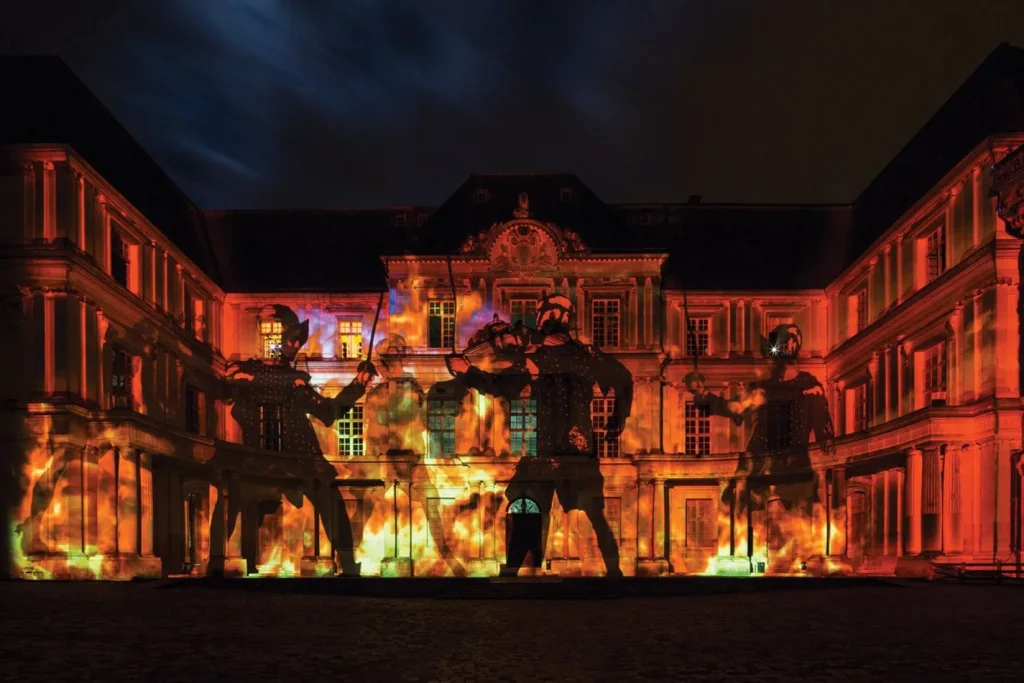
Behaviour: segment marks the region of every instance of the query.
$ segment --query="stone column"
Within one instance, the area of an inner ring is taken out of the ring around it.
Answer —
[[[904,546],[904,513],[905,507],[904,503],[905,497],[905,468],[895,468],[896,504],[896,547],[895,551],[897,556],[901,556],[905,553]]]
[[[879,257],[876,255],[870,259],[869,264],[867,286],[867,321],[866,326],[870,326],[876,320],[878,312],[876,304],[876,275],[879,262]],[[858,329],[859,334],[862,330]]]
[[[893,419],[892,394],[892,362],[893,350],[891,345],[887,345],[883,348],[882,357],[882,366],[885,370],[882,386],[884,411],[884,421],[888,422]]]
[[[994,375],[996,399],[1001,398],[1020,400],[1019,364],[1020,332],[1018,326],[1018,311],[1019,289],[1014,280],[1008,277],[997,278],[995,289],[995,309],[993,318],[995,329],[995,366],[990,373]]]
[[[883,255],[884,299],[884,303],[881,310],[886,310],[893,304],[892,289],[892,263],[893,257],[892,242],[887,242],[883,248]]]
[[[645,479],[638,482],[638,523],[637,546],[637,560],[646,560],[653,558],[654,526],[653,522],[654,510],[654,480]]]
[[[668,508],[666,497],[665,481],[657,478],[653,483],[653,558],[658,559],[666,559],[666,515]]]
[[[961,401],[962,371],[962,347],[961,343],[962,333],[962,302],[958,302],[951,315],[947,324],[948,351],[947,356],[949,363],[947,370],[947,405],[959,405]]]
[[[878,396],[881,385],[879,369],[880,361],[879,351],[873,351],[869,363],[868,396],[869,402],[867,420],[868,427],[874,426],[878,423],[879,403]]]
[[[724,317],[725,321],[724,332],[724,355],[727,359],[731,354],[734,345],[734,341],[732,333],[732,303],[729,299],[724,302]]]
[[[652,278],[646,276],[644,284],[644,292],[643,343],[644,347],[649,349],[653,347],[654,335],[653,319],[654,317],[654,299]]]
[[[632,278],[632,287],[629,293],[626,303],[626,317],[627,327],[623,332],[629,334],[629,348],[635,349],[638,347],[639,337],[638,333],[640,313],[638,302],[638,291],[636,279]],[[625,338],[621,341],[625,342]]]
[[[983,333],[982,324],[983,290],[977,290],[974,294],[972,300],[972,323],[973,349],[971,366],[972,370],[972,396],[974,400],[980,399],[983,392]]]
[[[749,350],[747,335],[747,314],[749,306],[746,300],[741,299],[737,301],[737,331],[736,333],[738,345],[737,350],[739,354],[746,354]]]
[[[972,193],[972,246],[977,247],[980,243],[983,218],[982,201],[988,201],[988,198],[983,191],[983,177],[981,165],[972,169],[971,179],[973,192]]]
[[[906,509],[907,525],[906,554],[911,555],[919,555],[922,550],[923,455],[922,451],[914,448],[907,452],[906,465]]]
[[[719,480],[719,492],[717,510],[718,520],[729,519],[729,524],[718,524],[718,549],[727,549],[730,556],[736,556],[736,540],[735,529],[736,523],[734,511],[735,505],[727,500],[727,493],[729,486],[729,480]]]

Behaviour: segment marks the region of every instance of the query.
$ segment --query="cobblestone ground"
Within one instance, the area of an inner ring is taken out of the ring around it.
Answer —
[[[253,593],[245,591],[190,588],[160,589],[151,584],[55,584],[1,583],[0,596],[0,681],[203,681],[207,680],[520,681],[726,680],[789,681],[1020,680],[1024,655],[1021,642],[1024,587],[934,585],[850,588],[674,598],[589,601],[478,601],[406,600]]]

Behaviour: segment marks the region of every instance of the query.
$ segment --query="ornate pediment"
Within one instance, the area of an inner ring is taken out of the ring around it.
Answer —
[[[589,250],[576,232],[565,230],[550,222],[542,222],[532,218],[528,193],[520,193],[512,220],[493,224],[488,230],[468,238],[460,248],[460,253],[488,258],[496,269],[517,272],[554,267],[562,257],[587,253]]]

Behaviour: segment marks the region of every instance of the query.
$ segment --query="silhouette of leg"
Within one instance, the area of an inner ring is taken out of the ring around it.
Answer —
[[[358,576],[360,572],[359,564],[355,560],[355,550],[353,540],[352,528],[345,502],[339,490],[333,487],[326,487],[325,505],[321,507],[321,520],[328,532],[337,559],[339,572],[347,576]],[[332,507],[334,512],[334,524],[329,526],[327,519],[331,517]]]
[[[619,562],[619,553],[616,541],[604,514],[603,508],[592,505],[588,505],[585,510],[597,537],[598,545],[606,566],[607,576],[611,578],[621,578],[622,574]]]

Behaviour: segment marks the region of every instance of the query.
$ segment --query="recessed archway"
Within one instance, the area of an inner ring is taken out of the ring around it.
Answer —
[[[532,499],[524,496],[516,499],[509,503],[506,516],[506,563],[508,567],[517,569],[522,567],[529,554],[531,560],[530,566],[537,568],[541,566],[543,555],[541,545],[543,516],[539,504]]]

